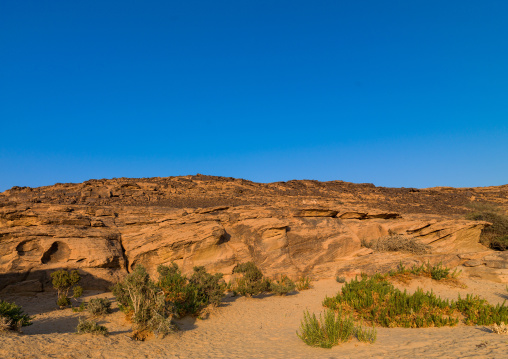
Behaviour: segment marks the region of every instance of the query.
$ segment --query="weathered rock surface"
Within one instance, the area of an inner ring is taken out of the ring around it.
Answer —
[[[230,274],[237,263],[253,260],[269,276],[284,273],[293,277],[308,275],[318,278],[334,276],[337,271],[353,273],[381,271],[391,268],[400,261],[408,264],[428,261],[452,266],[465,265],[470,275],[488,276],[492,279],[504,281],[508,278],[508,255],[487,249],[479,243],[480,232],[488,223],[461,219],[472,196],[507,207],[508,186],[465,189],[387,189],[365,184],[357,185],[341,182],[292,181],[284,183],[259,184],[243,180],[200,176],[171,178],[95,180],[79,184],[58,184],[54,186],[37,188],[14,188],[0,195],[0,290],[11,292],[38,291],[50,288],[49,273],[60,268],[78,268],[83,275],[84,287],[107,288],[138,264],[144,265],[150,272],[155,273],[157,265],[175,262],[187,273],[195,266],[204,265],[209,271]],[[385,236],[391,233],[409,235],[431,246],[432,253],[417,257],[403,253],[377,253],[362,246],[362,242]]]

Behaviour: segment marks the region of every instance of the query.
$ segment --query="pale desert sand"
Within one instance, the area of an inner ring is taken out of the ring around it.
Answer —
[[[314,283],[312,289],[284,297],[268,296],[261,298],[227,297],[223,306],[214,310],[206,320],[186,318],[179,321],[180,331],[163,339],[154,338],[144,342],[133,341],[128,337],[132,329],[114,303],[115,312],[99,320],[110,330],[110,337],[74,334],[79,317],[85,314],[54,308],[55,293],[41,293],[34,297],[1,298],[12,300],[21,305],[30,315],[36,315],[33,326],[24,327],[24,334],[5,334],[0,337],[0,358],[327,358],[508,358],[508,336],[491,333],[486,327],[460,325],[455,327],[416,329],[390,328],[378,328],[377,342],[373,344],[360,343],[356,339],[331,349],[313,348],[304,344],[296,335],[305,309],[317,313],[323,311],[321,304],[325,295],[335,295],[342,286],[333,280],[322,280]],[[468,287],[464,289],[446,285],[424,278],[398,287],[414,291],[418,286],[434,292],[444,298],[456,299],[458,294],[472,293],[480,295],[491,303],[502,303],[508,294],[504,284],[468,279],[461,280]],[[111,293],[98,293],[87,292],[84,298],[103,297],[114,299]]]

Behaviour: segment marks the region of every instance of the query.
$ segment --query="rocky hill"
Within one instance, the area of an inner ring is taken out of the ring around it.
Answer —
[[[15,187],[0,194],[0,290],[11,292],[40,291],[50,287],[48,274],[58,268],[78,268],[83,274],[86,288],[106,288],[140,263],[153,273],[157,265],[174,261],[187,273],[193,266],[203,265],[213,272],[221,272],[229,276],[237,263],[253,260],[268,275],[287,274],[293,277],[308,275],[318,278],[331,277],[337,273],[357,273],[389,270],[401,261],[407,264],[429,261],[433,263],[442,262],[449,266],[462,266],[465,274],[500,281],[508,281],[508,255],[488,249],[479,243],[480,233],[488,223],[463,219],[471,202],[488,202],[508,210],[508,186],[473,188],[432,188],[426,189],[377,187],[371,184],[356,184],[339,181],[323,182],[303,180],[263,184],[240,179],[196,175],[183,177],[93,180],[78,184],[58,184],[40,188]],[[430,253],[418,256],[399,252],[375,252],[361,244],[391,234],[399,234],[412,237],[431,246]]]

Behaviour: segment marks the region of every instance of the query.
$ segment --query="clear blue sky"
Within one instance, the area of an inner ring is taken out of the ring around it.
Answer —
[[[92,178],[169,176],[197,173],[237,177],[263,182],[296,179],[341,180],[395,187],[470,186],[508,184],[508,1],[440,1],[425,0],[377,1],[259,1],[112,1],[4,0],[0,4],[0,192],[15,185],[32,187],[63,182],[79,182]]]

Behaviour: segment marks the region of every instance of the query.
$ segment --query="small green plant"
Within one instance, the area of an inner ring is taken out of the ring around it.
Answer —
[[[326,310],[318,319],[315,314],[310,314],[308,311],[304,312],[304,317],[301,323],[300,332],[296,333],[305,343],[311,346],[326,348],[330,348],[341,343],[349,340],[354,336],[363,341],[372,342],[376,341],[376,329],[366,330],[360,327],[356,327],[351,316],[345,318],[341,310],[336,314],[331,310]]]
[[[336,278],[335,277],[337,283],[344,283],[346,282],[346,278],[343,276],[341,276],[337,275]]]
[[[307,290],[311,288],[312,287],[311,282],[311,278],[307,276],[301,276],[296,282],[296,288],[298,291]]]
[[[240,273],[244,275],[235,284],[235,291],[245,296],[250,296],[260,294],[269,291],[270,287],[270,281],[264,277],[262,273],[256,265],[252,262],[248,262],[239,264],[234,268],[233,273]]]
[[[71,304],[70,300],[68,297],[70,289],[73,289],[73,298],[77,300],[81,296],[83,292],[83,288],[77,285],[81,278],[77,270],[73,270],[69,272],[62,269],[51,273],[53,287],[57,290],[57,305],[61,308],[65,308]]]
[[[281,275],[279,278],[274,281],[273,280],[270,284],[270,291],[276,294],[277,295],[284,296],[292,292],[296,289],[296,285],[290,278],[285,275]]]
[[[96,322],[92,320],[84,320],[81,318],[79,318],[79,322],[77,328],[77,332],[78,334],[82,334],[89,333],[95,335],[101,335],[106,336],[109,334],[108,329],[104,326],[100,325]]]
[[[20,331],[22,327],[32,325],[32,320],[33,318],[24,313],[22,307],[12,303],[6,301],[0,300],[0,331],[13,330]]]
[[[72,308],[73,312],[82,312],[86,310],[87,308],[87,306],[85,302],[81,302],[79,306],[77,307]]]
[[[508,215],[504,214],[502,210],[498,207],[487,203],[472,203],[468,206],[472,209],[471,213],[467,214],[466,218],[472,220],[477,220],[489,222],[492,224],[491,225],[482,230],[480,238],[481,243],[493,249],[503,251],[508,250]]]
[[[94,316],[98,316],[105,315],[111,313],[111,301],[108,300],[110,299],[104,298],[94,298],[90,300],[86,306],[86,310],[92,315]]]
[[[363,328],[361,325],[356,327],[355,328],[354,334],[357,339],[362,342],[373,343],[376,341],[377,337],[377,331],[374,326],[371,328]]]
[[[429,269],[431,276],[432,279],[439,280],[446,278],[449,276],[450,270],[449,268],[443,267],[441,263],[438,264],[438,265],[430,267]]]

